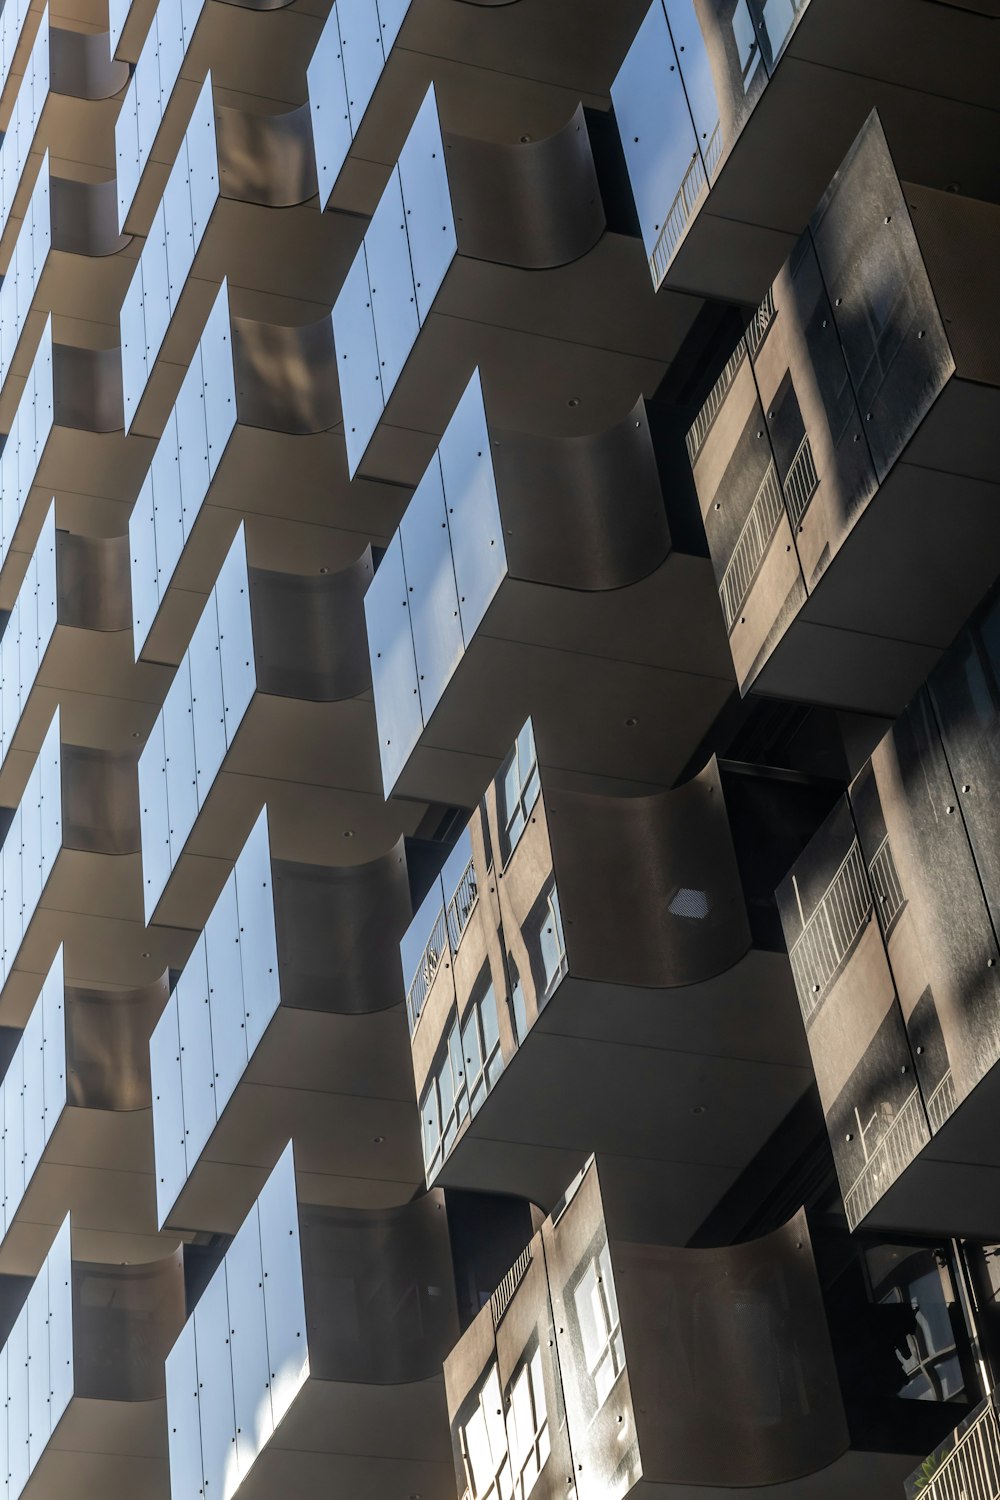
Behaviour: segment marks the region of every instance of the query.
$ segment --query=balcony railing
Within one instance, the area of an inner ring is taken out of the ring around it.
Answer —
[[[407,992],[406,1002],[410,1032],[413,1033],[420,1018],[427,996],[440,964],[448,949],[448,942],[446,930],[446,914],[443,908],[437,918]]]
[[[764,476],[724,574],[719,590],[727,631],[732,629],[758,569],[776,529],[784,508],[782,493],[773,461]]]
[[[905,904],[905,900],[887,835],[883,840],[869,865],[869,874],[877,905],[881,915],[883,930],[887,933]]]
[[[855,840],[791,950],[789,956],[804,1021],[808,1022],[821,1002],[834,977],[868,919],[872,902],[859,845]]]
[[[950,1068],[927,1099],[926,1108],[932,1133],[938,1131],[955,1109],[957,1104],[956,1091]]]
[[[1000,1431],[992,1399],[964,1431],[952,1451],[928,1473],[926,1464],[910,1481],[919,1500],[1000,1500]]]
[[[755,356],[770,326],[775,314],[775,308],[773,294],[773,287],[769,287],[765,296],[751,320],[747,328],[745,337],[751,357]]]
[[[478,885],[473,861],[471,858],[460,879],[454,894],[449,902],[447,910],[447,925],[452,951],[456,951],[478,898]]]
[[[669,210],[650,258],[654,284],[658,286],[666,272],[686,229],[702,191],[707,185],[706,162],[710,173],[718,161],[722,146],[720,128],[717,123],[704,153],[695,152]]]
[[[747,342],[742,338],[728,360],[686,436],[686,444],[689,458],[693,465],[697,457],[719,410],[747,353]]]
[[[790,467],[783,486],[787,511],[793,529],[798,526],[819,483],[817,472],[808,436],[804,435]]]
[[[927,1140],[926,1121],[918,1087],[914,1087],[890,1125],[868,1158],[862,1170],[844,1196],[844,1205],[849,1227],[852,1231],[870,1211],[883,1195],[888,1187],[913,1160]]]
[[[490,1301],[494,1328],[499,1324],[532,1260],[532,1249],[529,1243],[504,1277],[492,1295]]]

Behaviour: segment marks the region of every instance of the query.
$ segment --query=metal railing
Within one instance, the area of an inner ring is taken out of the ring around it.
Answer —
[[[819,483],[814,459],[808,437],[804,435],[790,466],[783,486],[786,506],[793,529],[798,526]]]
[[[775,309],[773,297],[773,288],[769,288],[763,300],[748,325],[745,336],[751,356],[755,356],[773,320],[775,313]]]
[[[494,1327],[498,1326],[513,1298],[519,1284],[532,1260],[532,1251],[529,1243],[522,1252],[492,1295],[490,1303]]]
[[[952,1450],[928,1473],[926,1464],[915,1476],[916,1492],[922,1500],[1000,1500],[1000,1431],[994,1406],[991,1399],[961,1435]]]
[[[926,1108],[931,1131],[937,1132],[956,1108],[957,1100],[953,1077],[950,1068],[935,1088],[926,1102]]]
[[[478,898],[478,885],[473,861],[471,857],[447,906],[447,925],[452,951],[456,951]]]
[[[897,1114],[869,1156],[863,1168],[844,1195],[844,1205],[849,1227],[852,1231],[871,1210],[890,1185],[913,1160],[927,1140],[927,1124],[918,1088],[914,1087]]]
[[[877,908],[880,913],[883,929],[886,934],[906,902],[902,890],[887,834],[869,864],[868,869]]]
[[[654,283],[658,287],[667,270],[686,229],[702,191],[708,184],[706,162],[710,173],[721,156],[722,142],[720,127],[717,123],[704,152],[695,151],[667,214],[650,258],[650,262]]]
[[[407,992],[406,1001],[409,1028],[412,1035],[420,1018],[426,998],[439,966],[448,951],[448,943],[446,931],[446,914],[443,907],[438,915]]]
[[[719,587],[719,593],[727,630],[731,630],[736,620],[783,512],[783,499],[773,460],[769,465],[739,536]]]
[[[856,838],[790,952],[790,961],[804,1021],[808,1021],[818,1007],[838,970],[868,919],[872,906],[872,900],[859,845]]]
[[[747,353],[746,341],[742,338],[728,360],[686,436],[686,445],[690,462],[694,463],[720,408]]]

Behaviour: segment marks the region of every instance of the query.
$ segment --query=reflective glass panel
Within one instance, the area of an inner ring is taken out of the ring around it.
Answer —
[[[439,450],[463,637],[468,646],[508,568],[480,377],[476,370],[442,438]]]
[[[230,1500],[240,1483],[237,1457],[229,1313],[225,1261],[216,1271],[197,1304],[194,1315],[205,1488],[208,1496],[219,1496],[223,1500]]]
[[[356,134],[380,76],[384,63],[381,40],[381,31],[376,0],[337,0],[337,13],[342,44],[343,65],[347,84],[348,103],[352,132]]]
[[[399,528],[407,590],[408,612],[414,642],[422,716],[427,724],[464,652],[459,607],[440,466],[436,454],[410,501]]]
[[[384,404],[364,245],[362,244],[345,278],[333,309],[332,317],[349,473],[353,477],[382,415]]]
[[[184,1134],[185,1130],[177,997],[175,992],[169,999],[150,1039],[150,1055],[157,1203],[159,1222],[161,1227],[185,1183],[187,1174]]]
[[[353,137],[349,112],[338,22],[338,7],[334,4],[307,69],[307,83],[321,208],[325,209],[350,149]]]
[[[235,875],[231,874],[205,927],[210,999],[211,1023],[215,1076],[216,1112],[221,1115],[246,1067],[247,1053]]]
[[[384,789],[389,795],[422,731],[417,674],[400,537],[397,531],[383,556],[365,597],[365,612],[379,739],[379,748]]]
[[[216,1123],[214,1067],[205,938],[202,934],[176,984],[175,991],[177,1007],[184,1114],[185,1153],[187,1161],[193,1166],[207,1143]]]
[[[414,289],[398,169],[394,169],[365,234],[365,245],[371,302],[382,385],[386,397],[393,390],[419,331]]]
[[[421,324],[425,320],[458,248],[444,149],[433,86],[425,97],[399,157],[398,167],[402,190],[418,314]]]
[[[252,1056],[280,1002],[279,976],[267,817],[266,808],[258,818],[236,865],[235,874],[240,933],[240,941],[247,1052]]]
[[[204,1476],[202,1463],[198,1374],[194,1320],[192,1316],[188,1321],[166,1358],[165,1371],[170,1478],[171,1500],[197,1500],[204,1493]]]
[[[308,1373],[309,1365],[300,1243],[293,1155],[289,1144],[273,1171],[258,1200],[264,1281],[265,1308],[270,1367],[272,1415],[276,1427],[290,1406]]]
[[[238,1461],[241,1477],[245,1475],[273,1431],[270,1396],[270,1379],[258,1210],[255,1205],[231,1244],[226,1256],[226,1272],[229,1292]]]

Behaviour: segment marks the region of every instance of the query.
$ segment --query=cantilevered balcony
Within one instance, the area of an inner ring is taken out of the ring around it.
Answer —
[[[266,810],[260,814],[150,1040],[157,1189],[160,1224],[234,1233],[273,1162],[275,1141],[295,1138],[299,1164],[318,1200],[365,1204],[404,1202],[422,1181],[412,1077],[401,1005],[401,969],[396,943],[410,920],[411,908],[403,843],[373,863],[334,868],[271,860]]]
[[[65,985],[61,947],[10,1056],[0,1087],[0,1118],[3,1122],[3,1216],[0,1222],[0,1272],[34,1276],[67,1209],[72,1213],[78,1253],[120,1264],[162,1254],[168,1246],[156,1239],[148,1038],[167,998],[167,975],[140,990],[102,989]]]
[[[797,238],[814,204],[874,104],[899,148],[901,172],[943,189],[958,183],[969,196],[992,197],[991,115],[995,105],[992,22],[986,7],[917,5],[904,0],[787,0],[776,6],[756,0],[651,0],[611,92],[653,284],[756,303]]]
[[[287,1146],[166,1361],[172,1500],[201,1493],[227,1500],[237,1492],[245,1500],[282,1493],[311,1498],[343,1490],[354,1494],[419,1493],[429,1500],[449,1500],[453,1492],[441,1364],[458,1334],[457,1289],[479,1306],[499,1281],[504,1263],[531,1232],[526,1206],[481,1196],[477,1210],[484,1238],[480,1256],[464,1254],[447,1195],[430,1192],[396,1209],[341,1209],[297,1201],[292,1145]]]
[[[133,742],[151,723],[170,677],[168,668],[134,661],[131,646],[127,537],[88,537],[56,529],[56,505],[53,501],[42,524],[40,536],[0,636],[0,790],[12,800],[20,794],[56,705],[60,708],[63,733],[73,743],[99,745],[112,751],[135,750]]]
[[[601,1158],[585,1167],[444,1363],[458,1495],[464,1500],[513,1495],[518,1500],[573,1495],[581,1500],[638,1495],[721,1497],[750,1492],[800,1499],[841,1494],[896,1500],[920,1436],[945,1430],[957,1409],[938,1400],[906,1400],[898,1344],[908,1348],[902,1329],[910,1309],[895,1323],[867,1292],[860,1273],[867,1260],[872,1285],[895,1300],[913,1290],[907,1273],[935,1266],[932,1253],[909,1248],[886,1275],[893,1246],[839,1254],[841,1284],[833,1295],[826,1283],[822,1239],[814,1250],[804,1210],[765,1237],[716,1249],[679,1248],[624,1227],[608,1193],[616,1173]],[[923,1318],[946,1320],[950,1305],[942,1282],[921,1284]],[[881,1418],[876,1437],[865,1437],[855,1424],[862,1385],[869,1409]],[[966,1410],[969,1401],[959,1380],[951,1395]]]
[[[849,1223],[996,1237],[1000,1231],[995,1184],[1000,1182],[1000,1156],[992,1127],[1000,1078],[1000,882],[998,878],[995,782],[1000,734],[1000,663],[996,648],[1000,601],[996,601],[966,630],[872,756],[778,890],[779,905]]]
[[[3,1277],[7,1340],[0,1356],[0,1374],[5,1392],[6,1419],[0,1449],[6,1456],[7,1495],[37,1500],[46,1495],[136,1493],[153,1500],[170,1500],[165,1403],[164,1359],[183,1324],[185,1300],[182,1252],[140,1264],[98,1264],[81,1258],[67,1217],[26,1297],[20,1277]],[[19,1296],[24,1302],[12,1320]]]
[[[489,391],[496,388],[500,423],[558,435],[590,434],[623,419],[641,394],[651,396],[701,308],[697,297],[652,301],[634,240],[606,231],[606,217],[584,108],[568,106],[559,127],[544,139],[514,146],[443,133],[433,86],[422,103],[334,305],[333,322],[349,470],[415,484],[431,453],[425,434],[442,432],[477,364]]]
[[[153,661],[178,661],[242,518],[250,564],[305,574],[332,574],[354,561],[366,540],[389,540],[409,494],[398,486],[360,479],[350,483],[346,472],[330,318],[295,327],[232,316],[228,285],[222,283],[129,519],[135,655]]]
[[[710,766],[679,789],[650,796],[606,794],[596,782],[539,768],[530,722],[525,727],[413,920],[401,948],[427,1180],[448,1185],[519,1192],[551,1208],[566,1176],[594,1146],[665,1184],[665,1234],[682,1242],[690,1236],[726,1188],[810,1085],[790,974],[767,890],[769,874],[816,826],[830,798],[823,789]]]
[[[906,1500],[991,1500],[1000,1492],[1000,1423],[998,1419],[996,1394],[992,1393],[973,1414],[965,1418],[945,1440],[927,1456],[906,1480],[905,1490]]]
[[[640,400],[620,423],[589,436],[555,438],[499,430],[489,422],[478,371],[469,383],[367,592],[365,603],[384,787],[389,792],[474,804],[482,790],[482,756],[502,757],[530,710],[552,763],[653,784],[670,783],[680,772],[732,689],[707,561],[674,551],[644,404]]]
[[[248,568],[242,527],[224,562],[139,760],[145,919],[201,927],[224,878],[222,861],[233,862],[266,800],[276,855],[319,863],[362,863],[390,852],[403,832],[415,832],[424,809],[387,808],[380,793],[366,641],[362,627],[364,591],[373,572],[369,549],[338,574],[309,577]]]
[[[988,270],[1000,226],[1000,207],[900,182],[877,117],[870,117],[689,433],[688,445],[740,689],[888,715],[898,714],[1000,570],[1000,489],[997,484],[1000,371],[995,340],[982,333],[995,325],[1000,307]]]
[[[0,966],[0,1022],[5,1025],[23,1025],[60,943],[65,947],[65,971],[70,981],[118,988],[148,984],[184,957],[190,946],[190,934],[161,929],[146,934],[142,918],[139,822],[135,752],[118,753],[62,743],[58,709],[43,739],[18,805],[2,809],[3,951]]]

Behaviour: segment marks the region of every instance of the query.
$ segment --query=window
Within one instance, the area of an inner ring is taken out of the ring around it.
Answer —
[[[526,1038],[529,1027],[523,986],[516,963],[512,956],[508,951],[507,960],[511,991],[511,1006],[513,1014],[513,1028],[518,1045],[522,1044]]]
[[[505,860],[515,847],[526,824],[528,815],[539,793],[540,787],[532,724],[529,719],[520,732],[515,745],[501,769],[499,777],[500,794],[498,812]]]
[[[547,1000],[566,967],[566,951],[558,892],[554,883],[549,892],[539,934],[539,942],[544,975],[543,1000]]]
[[[468,1420],[459,1428],[461,1448],[466,1471],[468,1500],[528,1500],[551,1451],[540,1349],[536,1347],[530,1358],[525,1357],[509,1386],[503,1402],[496,1364],[490,1367]]]
[[[530,1360],[525,1362],[511,1383],[507,1411],[507,1434],[516,1500],[527,1500],[549,1456],[550,1445],[540,1349],[536,1348]]]
[[[625,1364],[624,1349],[619,1314],[612,1273],[609,1247],[606,1242],[599,1252],[591,1258],[575,1288],[573,1295],[587,1370],[594,1382],[598,1408],[603,1404]]]
[[[460,1432],[461,1445],[470,1500],[512,1500],[511,1472],[507,1449],[507,1436],[502,1414],[501,1395],[496,1365],[490,1368],[480,1394],[478,1404]]]
[[[459,1028],[457,1019],[451,1026],[439,1060],[424,1092],[420,1106],[424,1160],[428,1181],[438,1171],[456,1139],[459,1127],[468,1113],[468,1099],[465,1084]]]
[[[465,1079],[471,1104],[471,1113],[475,1115],[503,1070],[504,1063],[500,1048],[499,1025],[496,998],[492,983],[488,982],[483,996],[471,1005],[462,1028],[462,1050],[465,1067]]]

